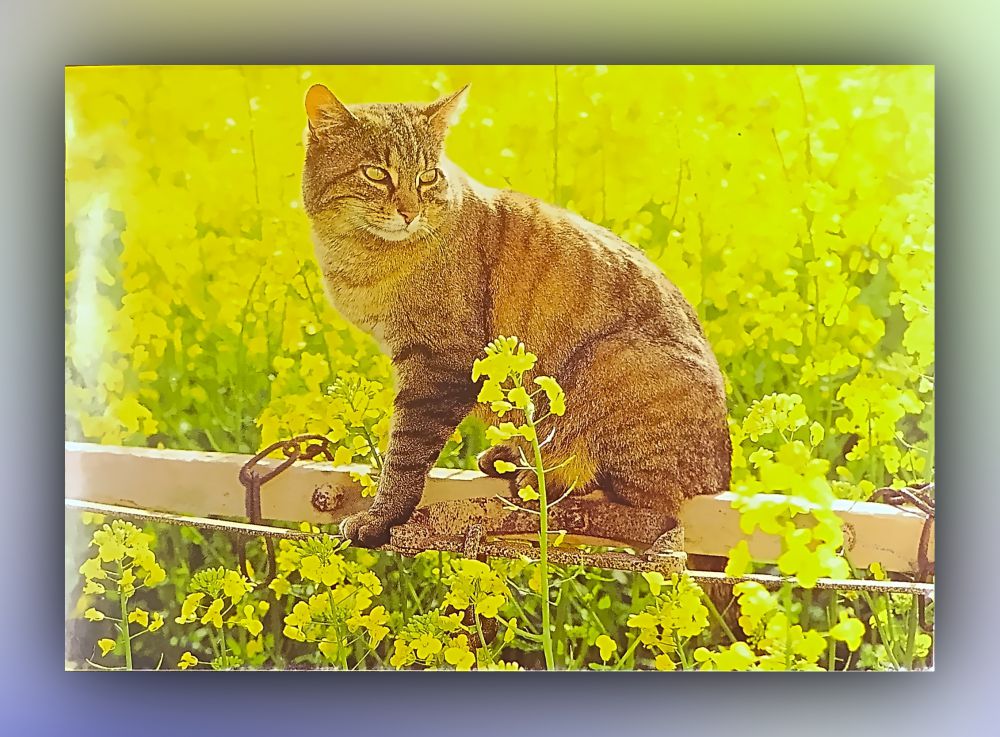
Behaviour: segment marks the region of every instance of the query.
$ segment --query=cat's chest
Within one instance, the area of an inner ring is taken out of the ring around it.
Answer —
[[[372,335],[379,344],[383,351],[387,350],[385,335],[388,310],[385,300],[368,288],[359,288],[345,284],[343,279],[338,279],[335,275],[325,277],[327,297],[332,307],[343,317],[360,329]]]
[[[389,285],[378,273],[377,265],[343,254],[339,254],[326,248],[314,234],[315,253],[322,272],[324,289],[328,302],[344,318],[360,329],[373,335],[380,344],[384,343],[384,327],[391,298],[388,292]]]

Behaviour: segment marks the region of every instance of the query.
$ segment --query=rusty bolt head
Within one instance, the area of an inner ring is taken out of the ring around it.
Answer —
[[[854,547],[857,535],[853,524],[849,523],[843,523],[842,530],[844,539],[843,546],[845,552],[851,551]]]
[[[318,487],[314,490],[311,499],[312,506],[318,511],[323,512],[332,512],[336,510],[340,504],[344,494],[343,490],[328,483]]]

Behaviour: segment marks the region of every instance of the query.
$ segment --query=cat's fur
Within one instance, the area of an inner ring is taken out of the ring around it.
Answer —
[[[566,410],[546,454],[550,467],[573,455],[574,460],[547,479],[552,499],[574,481],[582,492],[599,487],[623,504],[666,510],[675,516],[683,499],[729,486],[731,452],[722,375],[694,311],[680,292],[640,250],[580,216],[517,192],[496,190],[475,182],[445,157],[445,133],[463,107],[466,89],[431,104],[378,104],[345,106],[318,84],[307,93],[308,136],[303,181],[304,205],[312,224],[316,254],[331,302],[343,316],[375,336],[394,362],[398,388],[384,471],[371,509],[346,519],[341,529],[351,540],[372,546],[386,541],[390,526],[405,522],[421,499],[425,477],[450,433],[476,406],[477,389],[471,380],[472,363],[496,335],[518,336],[539,359],[534,373],[554,376],[566,390]],[[514,448],[499,447],[485,453],[479,466],[494,475],[494,459],[516,460]],[[436,182],[418,183],[421,173],[435,170]]]

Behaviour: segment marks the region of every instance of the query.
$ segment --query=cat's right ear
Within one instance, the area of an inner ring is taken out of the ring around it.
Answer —
[[[347,125],[356,121],[354,116],[333,94],[328,88],[320,84],[315,84],[308,90],[305,100],[305,106],[311,133],[323,127]]]

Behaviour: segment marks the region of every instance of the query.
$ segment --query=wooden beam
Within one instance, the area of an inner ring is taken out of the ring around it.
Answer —
[[[66,442],[65,447],[66,498],[200,517],[216,516],[245,518],[244,491],[237,474],[249,457],[243,455],[109,446]],[[372,500],[360,496],[360,486],[352,480],[349,473],[367,470],[364,466],[334,466],[328,463],[298,462],[266,484],[260,493],[264,519],[328,524],[368,507]],[[866,566],[877,561],[890,571],[911,573],[917,571],[919,543],[925,518],[918,510],[868,502],[837,501],[834,507],[844,524],[847,553],[854,566]],[[747,539],[754,559],[773,562],[780,553],[780,540],[758,531],[748,538],[739,528],[739,512],[732,507],[733,494],[727,492],[691,499],[682,510],[686,553],[722,557],[742,539]],[[433,469],[425,487],[422,506],[443,501],[510,495],[508,483],[471,471]],[[312,501],[315,492],[326,493],[328,512],[316,508]],[[927,553],[928,561],[934,562],[934,532],[931,528]],[[267,459],[258,464],[264,468],[275,467],[280,461]]]

